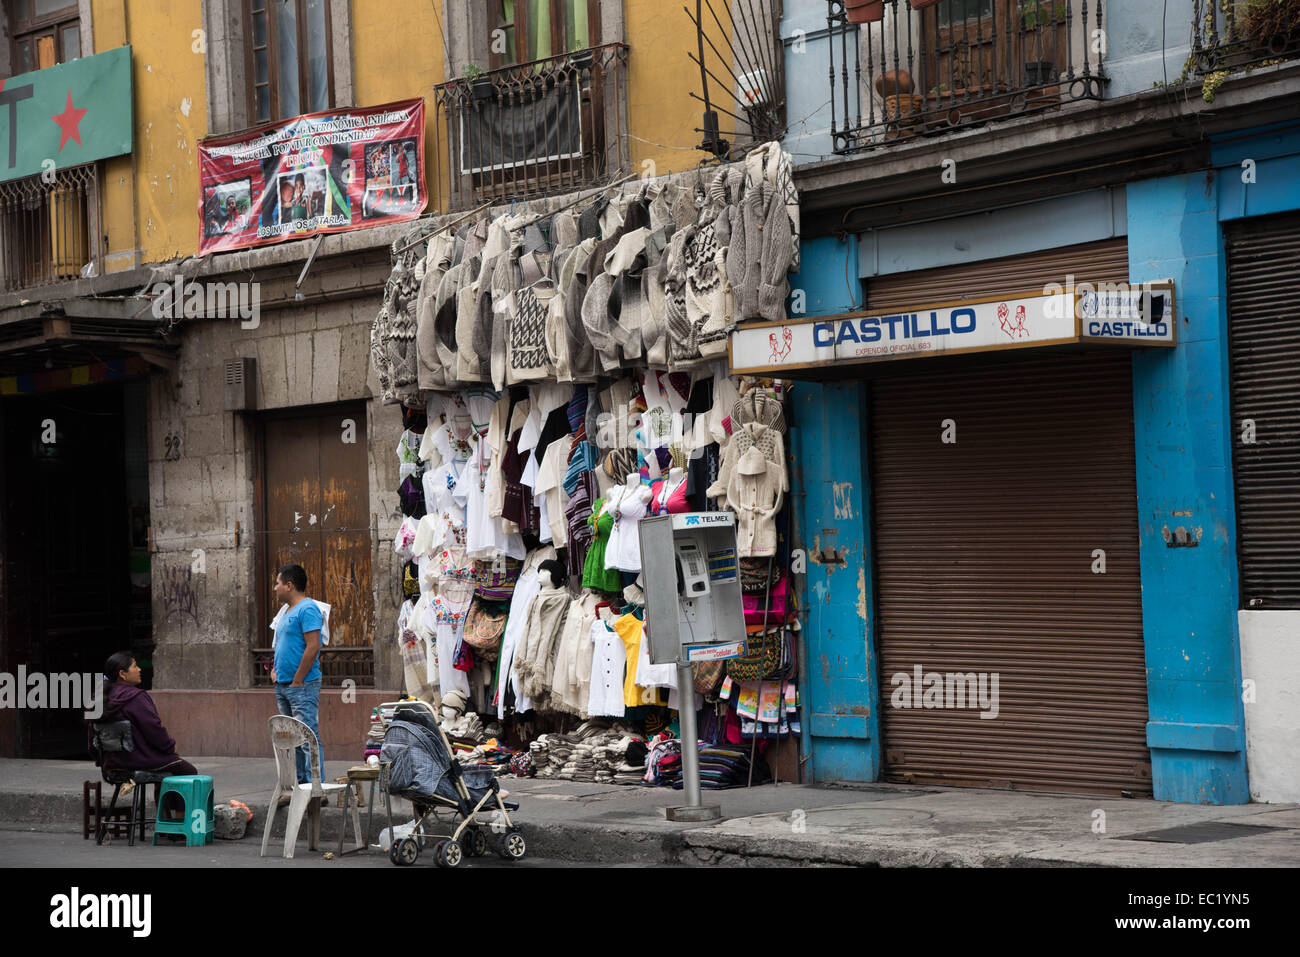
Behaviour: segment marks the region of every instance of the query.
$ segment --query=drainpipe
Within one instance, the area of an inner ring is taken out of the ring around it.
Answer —
[[[798,681],[802,702],[798,713],[801,718],[802,732],[799,736],[799,759],[797,780],[801,785],[805,779],[804,768],[811,760],[811,738],[807,704],[809,700],[807,634],[809,619],[809,610],[807,602],[807,554],[803,531],[803,511],[807,494],[803,480],[801,430],[792,423],[789,432],[789,453],[791,468],[791,487],[794,500],[791,504],[791,547],[793,556],[796,549],[804,552],[803,572],[793,572],[796,563],[792,561],[792,576],[798,608],[799,629],[797,633]]]

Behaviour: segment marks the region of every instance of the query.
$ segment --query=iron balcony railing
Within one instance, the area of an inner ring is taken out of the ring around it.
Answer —
[[[624,174],[629,166],[627,142],[627,44],[616,43],[483,73],[473,78],[459,78],[434,87],[439,129],[446,132],[447,162],[439,155],[439,168],[450,172],[448,212],[461,211],[489,201],[522,199],[571,191],[608,182]]]
[[[836,153],[854,153],[997,118],[1059,108],[1063,101],[1103,98],[1107,80],[1105,72],[1104,2],[1081,0],[885,0],[877,5],[856,0],[828,0],[829,70],[833,148]],[[860,20],[866,7],[869,22],[850,23],[849,7]]]
[[[1300,4],[1293,0],[1194,0],[1192,60],[1189,65],[1200,75],[1243,68],[1275,61],[1300,58]]]
[[[0,183],[0,279],[6,292],[78,278],[87,264],[95,260],[98,212],[97,169],[93,164]]]

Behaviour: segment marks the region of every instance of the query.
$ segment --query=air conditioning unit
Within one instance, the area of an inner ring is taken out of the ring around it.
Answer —
[[[256,390],[256,358],[227,358],[224,363],[224,407],[226,411],[249,411],[257,409]]]

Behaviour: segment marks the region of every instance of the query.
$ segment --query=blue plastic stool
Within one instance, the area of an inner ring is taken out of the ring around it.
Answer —
[[[161,782],[161,789],[157,802],[157,812],[153,842],[156,846],[160,834],[185,835],[187,846],[201,846],[212,843],[214,836],[214,790],[212,777],[202,775],[169,776]],[[179,800],[181,812],[180,820],[165,819],[164,814],[176,807]]]

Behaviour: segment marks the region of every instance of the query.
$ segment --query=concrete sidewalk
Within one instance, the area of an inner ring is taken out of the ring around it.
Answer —
[[[721,804],[725,820],[712,826],[668,823],[661,810],[683,802],[682,792],[658,788],[613,786],[507,777],[501,783],[522,806],[516,816],[529,842],[529,856],[607,864],[918,866],[1294,867],[1300,864],[1300,807],[1294,805],[1199,806],[1159,802],[1004,791],[874,785],[819,787],[784,784],[705,793],[705,802]],[[0,829],[80,831],[82,781],[97,776],[89,762],[0,760]],[[244,842],[259,842],[275,772],[272,759],[195,758],[192,763],[215,778],[218,802],[237,798],[255,810]],[[325,848],[337,833],[342,813],[331,807],[324,818]],[[249,866],[249,857],[226,844],[230,866]],[[341,776],[352,762],[327,762],[327,777]],[[375,833],[386,823],[381,799],[375,817]],[[0,836],[0,865],[4,864],[4,840]],[[220,856],[223,841],[211,849]]]

